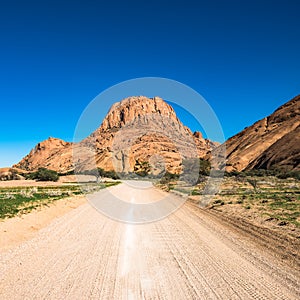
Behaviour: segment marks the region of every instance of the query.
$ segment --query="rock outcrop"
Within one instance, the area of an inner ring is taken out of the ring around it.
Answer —
[[[159,97],[149,98],[141,96],[127,98],[113,105],[99,128],[88,137],[79,143],[75,144],[52,138],[40,143],[23,159],[15,166],[24,170],[33,171],[42,166],[62,173],[73,170],[73,162],[77,169],[81,170],[99,167],[107,171],[112,170],[119,172],[128,172],[134,170],[145,163],[150,164],[153,173],[158,173],[163,170],[176,173],[180,172],[183,159],[195,157],[207,157],[217,145],[203,138],[201,133],[197,132],[193,134],[189,129],[181,123],[172,107]],[[74,151],[74,158],[71,152]]]
[[[112,170],[119,172],[133,171],[145,167],[145,163],[149,164],[154,174],[164,170],[176,173],[181,171],[183,159],[192,157],[209,158],[212,150],[216,148],[218,144],[203,138],[200,132],[192,133],[189,128],[181,123],[172,107],[157,96],[152,99],[143,96],[127,98],[113,105],[99,128],[88,137],[77,144],[69,143],[55,138],[51,138],[38,144],[35,148],[14,167],[28,171],[33,171],[42,166],[63,173],[73,170],[75,165],[80,169],[89,169],[100,167],[107,171]],[[239,171],[257,168],[279,168],[287,170],[300,170],[300,156],[300,97],[299,95],[277,109],[273,114],[257,122],[226,141],[227,162],[226,167],[227,171]]]
[[[13,166],[14,167],[28,171],[34,171],[41,167],[43,167],[57,171],[61,173],[67,172],[73,170],[72,152],[72,148],[73,144],[56,138],[50,137],[48,139],[37,144],[34,149],[31,150],[29,154],[22,159],[19,163]]]
[[[127,98],[113,105],[108,113],[101,126],[92,134],[87,138],[81,142],[81,147],[78,151],[79,155],[78,161],[83,162],[91,166],[95,164],[105,170],[114,170],[118,172],[130,172],[135,170],[135,168],[145,162],[149,163],[154,174],[164,170],[174,173],[180,173],[182,165],[182,160],[186,158],[203,157],[209,154],[213,146],[210,142],[204,139],[201,134],[193,134],[190,129],[183,125],[177,117],[173,108],[159,97],[149,98],[143,96]],[[90,151],[91,155],[87,160],[88,147],[95,149]],[[94,159],[93,152],[97,153]],[[75,154],[75,163],[77,163],[76,158]]]
[[[285,135],[271,146],[253,161],[249,164],[248,168],[265,169],[273,169],[271,168],[286,170],[284,171],[295,170],[300,170],[300,125],[293,130]]]
[[[264,168],[264,169],[279,168],[287,170],[299,170],[299,164],[300,142],[299,138],[300,114],[300,97],[299,95],[277,109],[273,114],[257,122],[226,141],[227,163],[227,171],[235,170],[240,171],[247,169],[251,169]]]

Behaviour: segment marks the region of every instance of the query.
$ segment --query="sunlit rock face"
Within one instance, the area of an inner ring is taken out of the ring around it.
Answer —
[[[210,151],[218,145],[204,138],[200,132],[192,133],[190,129],[182,124],[172,107],[159,97],[149,98],[141,96],[127,98],[114,104],[109,111],[99,128],[84,140],[77,144],[70,143],[57,139],[51,138],[38,144],[29,154],[18,163],[16,167],[31,171],[44,167],[61,172],[67,172],[74,169],[74,163],[82,170],[98,167],[107,171],[112,170],[119,172],[131,172],[148,163],[152,172],[157,173],[164,170],[174,173],[181,173],[182,159],[194,157],[209,157]],[[73,152],[75,153],[73,162]]]
[[[96,153],[96,162],[98,166],[106,170],[114,170],[118,172],[131,172],[146,162],[150,164],[151,170],[154,174],[164,170],[174,173],[181,172],[182,164],[182,160],[186,158],[199,157],[203,157],[207,156],[215,145],[209,141],[204,139],[200,133],[194,134],[189,129],[181,123],[172,107],[159,97],[149,98],[142,96],[127,98],[113,105],[108,113],[101,126],[92,134],[82,142],[85,145],[93,145]]]
[[[19,163],[13,166],[27,171],[34,171],[41,167],[43,167],[61,172],[66,172],[72,170],[73,166],[72,157],[72,149],[73,143],[66,142],[60,139],[49,137],[48,139],[39,143],[31,150],[29,154],[22,159]]]
[[[275,168],[281,168],[287,170],[300,170],[300,137],[299,133],[300,129],[300,96],[297,96],[277,109],[274,113],[269,116],[258,121],[251,126],[226,141],[227,163],[227,171],[235,170],[240,171],[247,169],[260,168],[268,169]]]

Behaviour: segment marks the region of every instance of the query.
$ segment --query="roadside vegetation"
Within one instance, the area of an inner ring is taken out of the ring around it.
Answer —
[[[242,172],[225,172],[221,187],[219,191],[212,199],[206,208],[236,216],[254,220],[256,222],[273,227],[289,228],[298,232],[300,228],[300,171],[286,171],[278,169],[279,170],[253,170]],[[199,204],[210,173],[210,164],[200,161],[200,165],[199,176],[197,184],[191,187],[188,183],[181,180],[179,175],[167,173],[163,176],[157,186],[166,191],[170,191],[189,196],[189,200]]]
[[[87,193],[91,193],[110,186],[118,184],[120,182],[106,182],[101,184],[91,183],[86,184],[82,185],[68,185],[56,186],[46,187],[48,186],[40,187],[28,187],[0,188],[0,219],[10,218],[15,216],[24,214],[29,212],[40,207],[47,206],[55,201],[68,197],[73,196],[79,195]]]
[[[209,208],[250,218],[255,218],[261,223],[269,222],[277,226],[285,226],[290,225],[294,227],[300,228],[300,180],[291,177],[283,179],[272,176],[263,176],[258,177],[254,176],[236,177],[225,177],[222,186],[222,190],[215,196],[213,201],[210,203]]]
[[[212,201],[208,204],[207,208],[232,214],[243,217],[255,219],[262,223],[269,223],[276,226],[296,228],[300,229],[300,171],[286,171],[278,169],[270,170],[253,170],[241,172],[221,172],[211,171],[211,166],[209,162],[199,158],[198,178],[194,184],[193,182],[195,175],[189,177],[189,169],[193,170],[195,160],[188,160],[184,161],[183,166],[186,175],[174,174],[167,172],[154,176],[151,172],[151,166],[146,162],[138,162],[135,167],[134,172],[126,174],[120,174],[121,178],[132,179],[136,179],[137,175],[141,179],[145,178],[148,180],[160,178],[159,182],[156,182],[156,186],[166,191],[171,191],[189,196],[190,201],[200,202],[205,187],[209,176],[224,178],[219,192],[214,196]],[[107,172],[101,169],[85,171],[85,174],[118,179],[119,175],[114,172]]]
[[[189,196],[190,200],[196,203],[200,201],[209,176],[218,177],[224,177],[220,191],[214,196],[212,201],[208,204],[207,208],[249,218],[254,218],[260,222],[267,223],[282,227],[289,226],[300,228],[300,171],[287,171],[278,169],[270,170],[253,170],[241,172],[222,173],[211,171],[210,162],[199,158],[199,170],[195,180],[195,174],[189,176],[189,170],[194,170],[196,160],[185,160],[182,165],[185,172],[184,176],[167,172],[153,176],[149,162],[137,162],[132,173],[120,174],[113,171],[106,171],[101,168],[79,172],[81,175],[93,175],[95,179],[82,185],[76,183],[69,185],[50,187],[12,188],[0,188],[0,218],[10,217],[27,212],[33,209],[66,197],[83,193],[92,193],[98,189],[118,183],[114,182],[101,183],[103,178],[110,178],[114,180],[123,179],[143,179],[150,180],[160,178],[156,186],[166,191],[171,191]],[[62,174],[41,167],[38,171],[26,174],[26,179],[34,179],[38,181],[57,181],[59,176],[74,175],[73,171]]]
[[[56,171],[47,169],[48,168],[40,168],[35,172],[29,173],[26,177],[28,178],[26,179],[31,179],[39,181],[54,181],[54,182],[58,181],[59,177],[59,175]]]

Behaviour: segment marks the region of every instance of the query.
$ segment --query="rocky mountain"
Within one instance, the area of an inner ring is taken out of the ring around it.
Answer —
[[[88,137],[77,144],[69,143],[55,138],[51,138],[38,144],[35,148],[14,167],[28,171],[33,171],[42,166],[63,173],[74,170],[74,164],[78,170],[92,169],[96,167],[100,167],[107,171],[112,170],[120,172],[136,171],[150,166],[153,173],[158,173],[165,169],[176,174],[181,171],[183,159],[196,157],[209,158],[213,150],[214,155],[218,155],[218,151],[214,150],[218,145],[202,137],[200,132],[192,133],[190,129],[182,124],[172,107],[159,97],[149,98],[142,96],[126,98],[112,106],[99,128]],[[280,168],[287,170],[300,170],[300,97],[299,95],[277,109],[273,114],[256,122],[251,126],[226,141],[226,171],[238,171],[261,168],[267,169]]]
[[[271,146],[253,161],[251,163],[248,168],[265,169],[277,168],[287,170],[300,170],[300,125],[286,135],[285,135]]]
[[[41,167],[43,167],[58,171],[59,172],[66,172],[72,170],[72,148],[73,144],[62,140],[57,138],[49,137],[48,139],[39,143],[31,150],[29,154],[22,159],[19,163],[13,166],[13,167],[21,169],[28,171],[34,171]]]
[[[75,165],[78,170],[91,169],[98,167],[108,170],[114,170],[118,172],[126,172],[135,170],[146,162],[154,173],[158,173],[165,169],[171,172],[179,173],[182,167],[182,160],[186,158],[201,157],[207,157],[217,145],[207,140],[198,132],[193,133],[181,123],[172,107],[159,97],[149,98],[142,96],[126,98],[112,106],[99,128],[88,137],[77,144],[68,143],[58,139],[51,138],[38,144],[30,153],[14,166],[29,171],[33,171],[40,167],[45,167],[62,173],[72,170]]]
[[[98,166],[106,170],[115,170],[118,172],[124,172],[133,171],[135,167],[143,162],[149,162],[152,166],[154,173],[159,173],[164,167],[170,172],[178,173],[181,169],[181,163],[183,158],[202,157],[206,156],[212,149],[212,145],[209,141],[204,139],[201,134],[193,133],[185,126],[181,123],[172,107],[160,98],[156,96],[152,99],[143,96],[127,98],[113,105],[108,113],[101,126],[90,136],[81,143],[81,146],[85,147],[93,146],[94,150],[97,154],[95,159]],[[83,151],[81,147],[80,153],[85,153],[83,156],[87,157],[87,151]],[[89,163],[95,164],[91,156]],[[84,158],[80,158],[81,163]]]
[[[235,170],[240,171],[247,169],[255,169],[262,168],[264,169],[279,168],[286,170],[300,170],[300,141],[299,137],[300,129],[300,97],[299,95],[277,109],[274,113],[269,116],[258,121],[251,126],[245,129],[241,132],[226,141],[227,163],[227,171]]]

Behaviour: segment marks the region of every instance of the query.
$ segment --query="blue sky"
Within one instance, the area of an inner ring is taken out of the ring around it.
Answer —
[[[169,78],[186,84],[202,95],[209,103],[219,118],[226,138],[230,137],[259,119],[273,112],[277,107],[300,93],[300,1],[95,1],[12,1],[0,3],[0,95],[2,112],[0,120],[0,167],[17,163],[37,142],[52,136],[72,141],[75,126],[82,112],[91,100],[104,90],[115,84],[129,79],[148,76]]]

